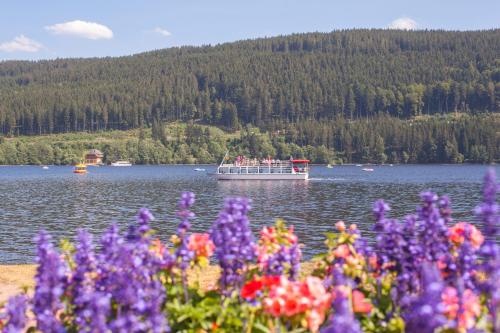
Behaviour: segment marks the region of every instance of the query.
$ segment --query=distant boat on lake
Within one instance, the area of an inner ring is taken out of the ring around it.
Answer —
[[[356,164],[356,167],[362,167],[362,164]]]
[[[207,171],[203,168],[195,168],[194,171],[201,172]]]
[[[264,159],[248,158],[238,155],[233,163],[226,162],[229,158],[227,152],[215,174],[218,180],[307,180],[309,176],[309,160],[299,159],[279,160],[268,158]]]
[[[325,167],[330,169],[334,167],[330,164],[329,164]]]
[[[87,172],[87,166],[84,164],[76,164],[74,168],[73,173],[80,174],[86,174]]]
[[[42,169],[47,170],[50,168],[47,166],[42,166]]]
[[[375,170],[372,168],[364,168],[361,170],[369,172],[373,172]]]
[[[128,161],[118,161],[111,163],[111,166],[120,167],[127,167],[132,166],[132,163]]]

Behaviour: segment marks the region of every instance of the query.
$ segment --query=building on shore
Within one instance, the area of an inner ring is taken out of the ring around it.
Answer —
[[[103,156],[104,156],[102,152],[96,149],[90,149],[85,155],[85,164],[90,165],[99,165],[103,164]]]

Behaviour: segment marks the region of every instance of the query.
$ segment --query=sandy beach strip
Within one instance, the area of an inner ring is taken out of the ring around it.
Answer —
[[[0,265],[0,304],[4,303],[9,297],[17,294],[27,289],[29,294],[33,292],[34,284],[34,277],[36,269],[36,264],[24,264],[22,265]],[[200,270],[190,270],[189,275],[190,284],[198,284],[203,289],[207,289],[216,285],[220,272],[220,267],[211,265]],[[313,268],[313,264],[310,262],[304,262],[302,265],[302,275],[310,273]]]

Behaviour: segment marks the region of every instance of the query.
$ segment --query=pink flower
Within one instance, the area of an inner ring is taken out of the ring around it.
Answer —
[[[476,323],[476,319],[481,313],[481,307],[480,302],[478,296],[474,294],[472,290],[468,289],[464,291],[462,299],[463,311],[459,317],[459,327],[462,328],[469,329],[473,327]]]
[[[338,231],[340,232],[344,232],[346,229],[345,223],[342,221],[338,221],[335,225]]]
[[[460,331],[466,330],[472,328],[476,322],[476,318],[481,314],[481,305],[478,296],[474,294],[472,290],[468,289],[463,292],[461,303],[456,289],[452,287],[447,287],[442,294],[442,300],[445,307],[444,313],[450,320],[457,320],[457,325]],[[460,309],[460,303],[462,304],[462,309]]]
[[[317,332],[321,324],[324,320],[326,311],[330,308],[331,294],[327,292],[323,285],[322,280],[316,277],[307,277],[305,281],[290,281],[283,276],[279,278],[279,284],[275,284],[271,286],[268,296],[263,301],[264,311],[276,317],[283,316],[289,318],[299,316],[305,320],[308,329],[313,332]]]
[[[481,232],[473,225],[466,222],[460,222],[449,228],[449,237],[452,242],[457,246],[461,244],[465,241],[465,237],[469,236],[468,237],[474,248],[478,250],[484,241],[484,238]]]
[[[201,233],[194,233],[189,237],[188,250],[194,251],[197,257],[209,257],[213,254],[215,247],[213,243],[209,238],[209,234],[207,233],[199,234]]]
[[[162,258],[166,249],[159,239],[156,239],[152,241],[151,251],[157,256],[157,257]]]
[[[350,251],[348,246],[344,244],[343,244],[339,246],[333,251],[333,253],[337,258],[346,258],[350,255]]]
[[[373,307],[371,303],[367,301],[363,293],[357,290],[353,290],[352,295],[353,311],[356,313],[369,313],[372,311]]]
[[[459,308],[459,303],[458,305],[459,300],[456,289],[452,287],[446,287],[441,296],[441,298],[445,308],[444,313],[448,318],[452,319],[456,318]]]

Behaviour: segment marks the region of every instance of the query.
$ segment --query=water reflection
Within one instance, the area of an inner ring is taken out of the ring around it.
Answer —
[[[471,209],[480,201],[480,187],[486,166],[410,166],[376,167],[374,172],[368,173],[355,166],[344,166],[331,169],[317,166],[312,168],[311,179],[307,181],[217,181],[203,172],[195,172],[193,166],[136,166],[128,168],[98,167],[90,169],[87,175],[74,175],[69,167],[50,167],[49,171],[36,167],[0,167],[0,226],[4,234],[0,241],[0,263],[30,262],[33,258],[32,238],[38,230],[45,229],[58,239],[62,237],[74,237],[77,228],[84,227],[97,235],[107,228],[111,221],[117,221],[122,228],[131,222],[140,207],[149,207],[157,218],[152,225],[159,230],[159,234],[165,241],[176,228],[175,211],[179,193],[185,189],[197,193],[197,202],[194,209],[198,216],[194,224],[195,231],[203,231],[208,229],[223,205],[223,198],[230,196],[247,196],[253,200],[251,216],[252,226],[256,232],[261,226],[271,224],[277,218],[282,218],[294,225],[300,238],[306,245],[304,249],[307,256],[323,250],[323,234],[331,230],[335,222],[340,219],[358,224],[364,235],[370,236],[372,227],[371,204],[378,198],[385,198],[393,208],[391,214],[398,217],[413,211],[418,201],[418,192],[428,189],[449,194],[452,199],[455,219],[472,219]],[[211,166],[206,166],[208,174],[216,169]]]

